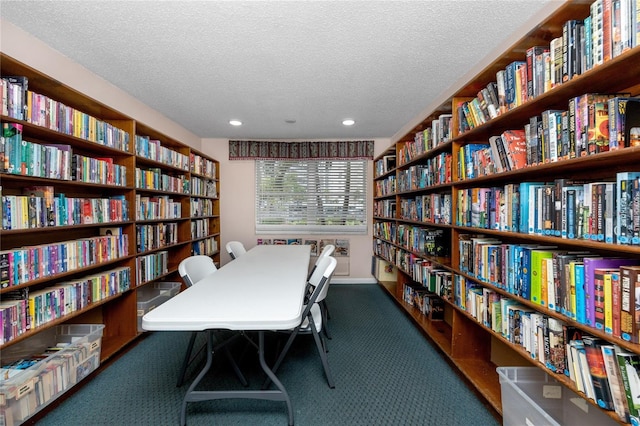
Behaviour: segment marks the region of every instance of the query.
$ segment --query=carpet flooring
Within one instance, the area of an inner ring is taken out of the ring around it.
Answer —
[[[291,396],[296,426],[328,425],[470,425],[493,426],[500,423],[380,287],[372,284],[354,285],[332,285],[327,298],[330,311],[329,328],[332,338],[329,342],[329,360],[336,384],[335,390],[328,387],[319,357],[311,336],[299,335],[277,374]],[[177,376],[189,338],[189,333],[173,332],[154,332],[147,335],[130,350],[112,363],[37,423],[43,426],[110,425],[178,425],[182,397],[203,363],[190,367],[186,385],[176,387]],[[187,407],[187,426],[209,425],[287,425],[287,414],[284,402],[231,399],[191,403]],[[216,355],[213,367],[198,389],[242,388],[224,357]],[[241,342],[233,349],[252,388],[257,389],[264,379],[254,350]],[[274,360],[276,351],[275,336],[269,336],[268,359]],[[198,342],[204,343],[203,333]]]

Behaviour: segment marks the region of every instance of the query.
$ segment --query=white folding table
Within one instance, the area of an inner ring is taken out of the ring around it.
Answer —
[[[285,401],[287,406],[289,425],[293,425],[293,412],[287,391],[264,361],[264,332],[271,330],[287,330],[295,328],[301,320],[310,256],[310,245],[261,245],[255,247],[210,275],[146,314],[142,319],[142,328],[151,331],[207,331],[207,362],[187,391],[180,411],[180,425],[186,425],[186,403],[216,399],[244,398]],[[195,388],[211,367],[213,354],[213,330],[221,329],[244,331],[258,331],[259,362],[263,370],[276,386],[276,390],[195,391]]]

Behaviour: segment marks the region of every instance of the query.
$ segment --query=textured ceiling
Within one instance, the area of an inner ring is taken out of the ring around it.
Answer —
[[[516,29],[552,0],[413,1],[11,1],[1,0],[1,16],[201,137],[255,139],[315,139],[391,137],[497,46],[503,44]],[[245,124],[237,129],[228,125],[230,119],[241,119]],[[353,127],[341,126],[344,118],[357,120]]]

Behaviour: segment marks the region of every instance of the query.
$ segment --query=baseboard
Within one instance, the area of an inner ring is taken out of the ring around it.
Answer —
[[[340,277],[333,275],[331,282],[333,284],[376,284],[377,280],[374,277],[358,278]]]

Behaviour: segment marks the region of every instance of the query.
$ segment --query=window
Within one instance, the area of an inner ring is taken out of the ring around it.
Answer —
[[[256,160],[256,233],[367,233],[366,188],[367,160]]]

